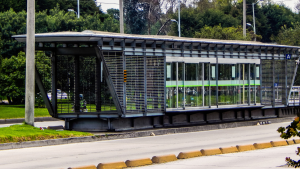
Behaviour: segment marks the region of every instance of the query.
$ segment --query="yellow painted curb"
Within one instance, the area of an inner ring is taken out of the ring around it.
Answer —
[[[88,165],[88,166],[74,167],[70,167],[67,169],[96,169],[96,166],[94,165]]]
[[[214,149],[202,149],[201,151],[202,155],[207,156],[211,155],[222,154],[221,150],[218,148]]]
[[[294,139],[295,144],[299,144],[300,143],[300,139]]]
[[[268,148],[272,147],[272,144],[269,142],[265,142],[267,143],[255,143],[253,144],[256,149],[261,149]]]
[[[100,163],[98,164],[97,169],[120,169],[125,168],[127,167],[125,163],[126,162],[113,162],[111,163]]]
[[[286,140],[286,141],[288,144],[289,145],[295,144],[293,140]]]
[[[175,155],[174,154],[170,154],[170,155],[157,156],[153,156],[152,158],[152,162],[155,163],[163,163],[172,161],[176,161],[177,159]]]
[[[273,147],[282,146],[288,145],[286,141],[284,140],[280,141],[272,141],[270,142]]]
[[[126,167],[135,167],[147,165],[151,165],[152,163],[151,159],[149,158],[146,158],[142,159],[132,160],[128,160],[124,163],[128,166]]]
[[[224,148],[220,148],[221,152],[224,154],[229,153],[233,153],[238,152],[238,151],[237,147],[226,147]]]
[[[255,150],[255,149],[254,145],[238,145],[236,146],[239,152],[247,151],[254,150]]]
[[[179,159],[185,159],[195,157],[202,156],[202,153],[199,151],[193,151],[189,152],[180,152],[178,156],[176,157]]]

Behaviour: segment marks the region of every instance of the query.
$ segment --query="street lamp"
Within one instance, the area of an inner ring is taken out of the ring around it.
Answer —
[[[254,27],[253,28],[255,36],[256,34],[255,20],[255,17],[254,6],[259,2],[264,0],[260,0],[255,3],[252,3],[253,13],[253,23]],[[254,40],[255,42],[256,40],[256,35]]]
[[[175,22],[179,25],[178,26],[179,37],[181,37],[180,23],[180,20],[179,22],[174,19],[172,19],[169,21]]]
[[[180,0],[178,0],[178,23],[175,19],[171,20],[172,22],[176,21],[178,25],[179,38],[180,37],[181,37],[180,23],[180,7],[181,3]]]
[[[68,12],[73,12],[77,15],[78,19],[79,17],[76,11],[73,10],[75,9],[68,9]]]

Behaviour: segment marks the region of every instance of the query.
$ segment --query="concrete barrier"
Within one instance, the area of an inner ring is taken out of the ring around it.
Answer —
[[[172,161],[176,161],[177,159],[175,155],[174,154],[170,154],[170,155],[157,156],[153,156],[152,158],[152,162],[155,163],[163,163]]]
[[[255,143],[253,144],[256,149],[263,149],[272,147],[272,144],[269,142],[265,142],[267,143]]]
[[[147,165],[151,165],[152,163],[151,159],[149,158],[145,158],[143,159],[131,160],[127,160],[125,163],[127,167],[135,167]]]
[[[202,153],[199,151],[192,151],[188,152],[180,152],[178,156],[176,157],[179,159],[185,159],[195,157],[202,156]]]
[[[255,150],[255,149],[254,145],[238,145],[236,146],[239,152],[247,151],[254,150]]]
[[[300,139],[294,139],[295,144],[299,144],[300,143]]]
[[[125,163],[126,162],[121,161],[123,162],[119,162],[105,163],[99,163],[97,167],[97,169],[120,169],[125,168],[127,167]]]
[[[229,153],[233,153],[238,152],[238,151],[237,147],[226,147],[224,148],[220,148],[221,152],[224,154]]]
[[[96,166],[94,165],[88,165],[88,166],[74,167],[70,167],[67,169],[96,169]]]
[[[280,141],[272,141],[270,142],[273,147],[281,146],[285,146],[288,145],[286,141],[284,140]]]
[[[222,154],[221,150],[218,148],[214,149],[202,149],[201,151],[202,155],[206,156],[213,155]]]
[[[287,140],[285,141],[289,144],[287,145],[291,145],[295,144],[293,140]]]

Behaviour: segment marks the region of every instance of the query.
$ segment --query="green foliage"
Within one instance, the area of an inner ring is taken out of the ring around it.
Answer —
[[[285,26],[287,25],[282,26],[280,31],[279,32],[278,36],[272,36],[271,39],[277,43],[285,45],[300,46],[300,41],[298,37],[300,36],[300,23],[298,22],[294,23],[290,23],[293,25],[290,27]]]
[[[0,75],[0,95],[4,96],[8,96],[7,97],[10,103],[11,101],[16,104],[22,103],[21,102],[25,95],[25,54],[24,52],[20,52],[17,56],[12,56],[11,58],[7,58],[3,59],[1,67],[2,67],[2,72]]]
[[[109,15],[105,14],[100,14],[88,15],[80,17],[80,19],[77,18],[75,13],[62,10],[58,7],[50,10],[48,15],[47,11],[37,12],[36,15],[36,24],[35,22],[36,33],[52,32],[67,31],[81,31],[89,29],[90,30],[95,30],[113,32],[119,32],[119,22],[115,19]],[[2,50],[0,47],[0,53],[4,58],[8,58],[13,55],[17,55],[24,48],[24,43],[19,43],[10,36],[21,34],[26,34],[26,11],[17,12],[10,10],[0,14],[0,34],[2,34],[0,41],[3,45]]]
[[[146,4],[138,1],[139,0],[124,0],[124,12],[125,16],[124,19],[127,27],[128,33],[133,34],[141,34],[144,29],[145,29],[147,21],[146,17],[148,10],[148,8]]]
[[[243,36],[243,29],[240,27],[237,28],[233,27],[221,27],[221,25],[219,25],[217,26],[212,27],[208,26],[204,26],[204,28],[201,28],[199,33],[196,30],[194,38],[199,38],[217,39],[232,40],[247,40],[249,41],[256,37],[258,39],[262,38],[261,37],[260,35],[254,35],[253,31],[249,32],[250,31],[247,31],[245,39]]]
[[[54,9],[58,3],[63,11],[67,11],[69,9],[73,9],[77,12],[77,1],[75,0],[35,0],[35,8],[37,12],[52,9]],[[17,12],[26,11],[27,4],[27,0],[18,0],[17,2],[13,0],[3,0],[1,1],[0,2],[0,12],[5,12],[11,9],[12,9]],[[100,10],[96,5],[94,0],[83,0],[85,1],[80,1],[80,15],[84,16],[85,15],[92,15],[96,12],[97,13],[103,13]]]
[[[300,127],[299,114],[291,123],[291,124],[286,127],[280,127],[276,130],[280,133],[280,137],[284,139],[289,139],[289,138],[297,136],[300,137],[300,131],[299,133]],[[300,167],[300,160],[296,161],[289,158],[291,157],[286,157],[286,161],[288,165],[296,168]],[[298,147],[298,151],[296,151],[296,154],[299,155],[300,149],[300,147]]]
[[[224,13],[224,12],[217,9],[207,9],[206,11],[202,12],[195,8],[189,7],[191,8],[185,8],[181,10],[181,35],[185,37],[194,37],[196,32],[205,26],[211,26],[220,25],[220,24],[224,27],[236,27],[238,26],[240,21],[237,19],[231,16]],[[177,24],[173,23],[171,28],[172,28],[171,32],[169,34],[174,36],[178,36],[178,31]],[[178,14],[176,13],[171,16],[171,17],[177,20],[178,18]]]

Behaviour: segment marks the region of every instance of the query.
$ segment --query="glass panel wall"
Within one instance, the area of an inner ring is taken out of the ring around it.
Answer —
[[[217,75],[216,68],[216,64],[211,64],[210,67],[210,79],[211,93],[210,97],[211,101],[211,106],[216,106],[217,104],[217,86],[216,79]]]
[[[255,92],[256,99],[256,103],[255,101],[256,105],[258,103],[260,103],[260,95],[261,89],[260,84],[261,86],[260,81],[260,65],[255,65],[256,69],[255,70],[255,84],[256,92],[255,90],[256,94]]]
[[[238,83],[237,70],[237,65],[231,64],[219,64],[218,67],[218,105],[224,105],[237,104],[239,99],[238,94],[238,88],[239,84]]]
[[[185,77],[184,70],[185,65],[184,63],[180,63],[179,61],[178,66],[178,107],[184,107],[185,96],[184,95],[184,75]]]
[[[203,90],[204,94],[204,106],[210,106],[210,91],[211,93],[210,86],[210,73],[211,75],[210,70],[211,72],[210,67],[210,63],[202,63],[202,64],[204,67],[204,74],[203,72],[204,76],[204,92]]]
[[[197,107],[202,106],[202,64],[196,63],[186,63],[185,66],[185,79],[184,83],[185,95],[185,101],[186,99],[185,106],[188,107]]]
[[[220,105],[244,105],[260,103],[260,78],[259,73],[260,69],[260,65],[252,64],[227,64],[218,63],[220,64],[200,63],[192,63],[174,62],[172,63],[167,63],[166,68],[167,74],[166,78],[167,100],[166,99],[167,108],[199,107],[206,107]]]
[[[174,62],[170,63],[166,63],[166,97],[166,104],[167,108],[176,108],[177,103],[176,100],[177,96],[176,87],[177,86],[176,81],[176,71],[177,73],[176,67],[176,63]]]

